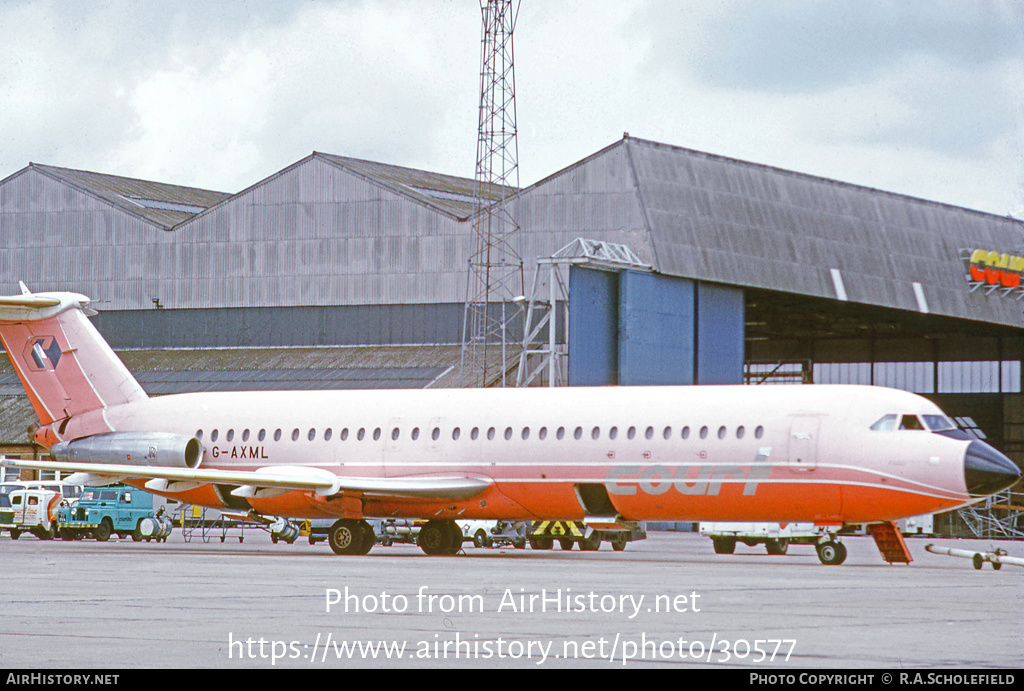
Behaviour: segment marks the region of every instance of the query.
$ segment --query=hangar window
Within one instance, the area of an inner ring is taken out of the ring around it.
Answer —
[[[282,436],[282,430],[279,428],[275,430],[274,437],[274,441],[280,441]]]

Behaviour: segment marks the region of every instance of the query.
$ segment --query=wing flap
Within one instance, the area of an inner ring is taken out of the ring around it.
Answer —
[[[321,496],[328,496],[345,492],[388,497],[461,500],[473,497],[487,489],[490,484],[487,480],[469,477],[435,477],[427,476],[384,478],[341,477],[327,470],[305,466],[271,466],[251,471],[237,471],[150,467],[115,464],[77,463],[46,461],[3,460],[2,464],[7,467],[80,473],[86,473],[92,476],[114,476],[125,479],[141,479],[165,481],[152,483],[153,489],[168,491],[177,483],[210,483],[236,485],[243,489],[239,496],[256,496],[253,491],[269,489],[312,491]]]

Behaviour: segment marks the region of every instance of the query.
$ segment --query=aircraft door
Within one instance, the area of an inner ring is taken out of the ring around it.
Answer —
[[[817,467],[818,444],[818,436],[820,421],[818,417],[812,416],[797,416],[792,419],[789,440],[789,465],[792,470],[813,470]]]

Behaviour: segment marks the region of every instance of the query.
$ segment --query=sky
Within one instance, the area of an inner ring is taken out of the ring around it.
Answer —
[[[521,0],[514,36],[519,182],[525,187],[611,144],[628,132],[630,136],[1024,219],[1024,0]],[[480,82],[481,11],[477,0],[0,0],[0,180],[33,162],[237,193],[316,151],[470,177],[474,174]]]

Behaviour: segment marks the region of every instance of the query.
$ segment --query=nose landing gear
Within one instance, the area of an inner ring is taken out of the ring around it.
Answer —
[[[847,555],[846,547],[840,542],[830,539],[825,541],[819,542],[816,548],[819,559],[823,565],[839,565],[843,563]]]

